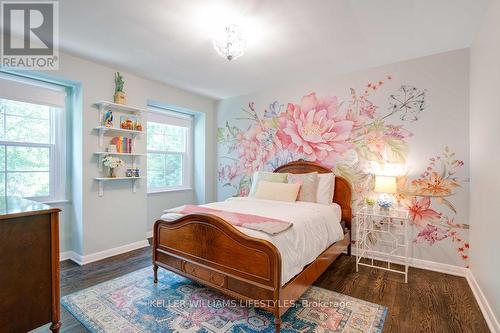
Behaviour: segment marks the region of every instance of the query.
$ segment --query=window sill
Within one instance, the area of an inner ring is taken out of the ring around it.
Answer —
[[[164,193],[173,192],[188,191],[192,191],[193,189],[194,188],[186,187],[184,188],[180,188],[164,189],[152,190],[147,192],[147,195],[150,195]]]
[[[36,201],[40,203],[49,205],[56,204],[63,204],[70,203],[70,201],[66,199],[61,199],[63,200],[54,200],[40,201],[34,200],[32,201]]]

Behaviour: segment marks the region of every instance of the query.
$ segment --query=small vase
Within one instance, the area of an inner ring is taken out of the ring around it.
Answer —
[[[126,104],[126,96],[124,92],[119,91],[114,94],[114,102],[117,104]]]
[[[116,168],[109,168],[109,177],[112,178],[116,178]]]

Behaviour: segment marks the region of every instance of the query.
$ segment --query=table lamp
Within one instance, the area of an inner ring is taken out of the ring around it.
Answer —
[[[396,177],[392,176],[387,176],[375,175],[375,184],[374,191],[380,193],[381,193],[377,201],[378,204],[381,209],[386,210],[390,208],[393,204],[393,197],[389,194],[394,194],[397,190]]]

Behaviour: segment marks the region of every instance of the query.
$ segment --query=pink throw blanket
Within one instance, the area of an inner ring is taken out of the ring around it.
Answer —
[[[278,234],[290,228],[293,224],[289,222],[271,218],[255,215],[219,210],[195,205],[185,205],[165,211],[167,213],[161,219],[168,221],[172,221],[187,214],[205,213],[214,215],[225,220],[234,226],[236,226],[259,231],[272,235]]]

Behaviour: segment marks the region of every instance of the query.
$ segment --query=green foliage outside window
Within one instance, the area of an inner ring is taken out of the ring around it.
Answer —
[[[50,192],[50,183],[51,117],[51,107],[1,99],[0,100],[0,195],[12,195],[26,197],[48,196]]]
[[[148,177],[148,188],[151,189],[179,187],[183,185],[184,155],[186,151],[187,128],[152,122],[148,122],[147,127],[147,144],[148,156],[147,161]]]

